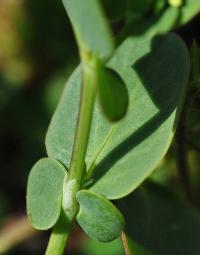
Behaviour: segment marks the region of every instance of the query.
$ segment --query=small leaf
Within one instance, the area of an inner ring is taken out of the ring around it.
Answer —
[[[61,209],[62,197],[63,181],[66,174],[65,169],[62,164],[55,160],[47,158],[43,158],[36,163],[33,167],[31,171],[28,179],[27,196],[27,213],[30,221],[35,228],[41,230],[45,230],[50,228],[54,226],[59,217]]]
[[[94,53],[99,57],[105,59],[109,57],[112,53],[114,47],[113,44],[112,35],[105,18],[101,7],[98,0],[86,0],[82,1],[78,0],[63,0],[64,6],[68,14],[75,31],[80,47],[84,48],[87,51]]]
[[[180,11],[180,18],[177,25],[179,25],[177,26],[183,25],[190,21],[193,17],[199,13],[200,9],[200,1],[198,0],[185,0],[183,5],[181,6]]]
[[[124,227],[124,220],[122,215],[112,203],[104,197],[96,194],[90,191],[82,190],[77,193],[77,199],[80,206],[80,210],[77,216],[77,221],[82,228],[90,237],[99,241],[106,242],[112,241],[118,237],[121,233]]]
[[[98,88],[100,103],[104,113],[105,113],[106,117],[111,121],[117,121],[124,117],[127,111],[128,105],[128,92],[126,88],[126,86],[120,76],[115,72],[111,69],[105,68],[103,66],[99,66],[98,71]]]

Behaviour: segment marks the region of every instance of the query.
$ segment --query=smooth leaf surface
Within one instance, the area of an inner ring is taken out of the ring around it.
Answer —
[[[187,23],[194,17],[197,15],[200,10],[200,0],[187,0],[179,7],[174,7],[170,6],[165,9],[158,17],[154,16],[146,17],[145,15],[143,19],[137,19],[137,11],[135,14],[134,9],[129,9],[127,15],[127,23],[121,34],[120,38],[125,38],[129,35],[139,36],[148,35],[153,36],[151,35],[162,34],[168,32],[174,28],[185,25]],[[157,1],[154,5],[158,6],[164,2],[164,6],[166,4],[165,1]],[[139,6],[136,0],[134,5]],[[142,4],[141,7],[146,6],[146,7],[149,5]]]
[[[147,38],[138,38],[130,37],[120,46],[109,63],[108,66],[117,72],[124,81],[128,90],[129,98],[129,106],[126,117],[121,121],[113,125],[106,120],[102,114],[101,108],[97,102],[94,112],[86,161],[87,167],[91,174],[95,168],[95,174],[92,178],[93,182],[91,188],[94,192],[102,194],[111,199],[116,199],[126,195],[135,189],[144,179],[148,177],[167,151],[173,136],[184,96],[189,75],[189,58],[187,50],[184,44],[180,38],[174,34],[170,34],[165,36],[153,39]],[[46,144],[48,155],[68,165],[72,149],[75,128],[78,112],[81,84],[81,70],[77,69],[73,74],[66,86],[60,103],[54,115],[47,134]]]
[[[180,11],[180,18],[178,24],[179,25],[183,25],[187,23],[188,22],[199,13],[200,9],[200,1],[198,0],[186,0],[184,4],[181,6]]]
[[[96,194],[90,191],[82,190],[77,193],[77,199],[79,203],[79,208],[80,206],[79,212],[76,218],[78,223],[87,234],[87,235],[96,240],[104,242],[108,242],[113,240],[119,237],[124,227],[124,220],[122,215],[112,203],[104,197]]]
[[[111,199],[115,199],[126,195],[134,190],[144,179],[148,177],[165,154],[172,140],[189,77],[189,58],[187,50],[181,39],[173,34],[151,40],[130,38],[123,43],[114,56],[109,65],[116,70],[125,82],[128,89],[130,101],[128,111],[126,116],[120,123],[110,126],[106,123],[98,113],[98,108],[94,113],[93,123],[88,150],[88,166],[95,166],[94,184],[90,187],[93,191],[104,195]]]
[[[63,3],[66,10],[76,33],[77,38],[81,47],[83,47],[86,51],[94,53],[100,57],[104,59],[108,58],[112,54],[113,50],[113,43],[111,31],[110,31],[103,12],[98,0],[86,0],[82,1],[78,0],[63,0]]]
[[[196,255],[200,254],[199,235],[200,237],[200,217],[198,213],[193,210],[190,206],[181,201],[174,195],[170,193],[167,189],[153,183],[147,183],[132,194],[125,198],[118,201],[117,204],[128,222],[125,229],[127,234],[134,242],[132,245],[130,241],[130,244],[134,252],[134,243],[143,248],[144,255],[170,255]]]
[[[96,241],[90,238],[87,240],[88,239],[84,240],[84,241],[81,248],[83,255],[117,255],[125,255],[125,254],[121,239],[120,238],[115,240],[111,242],[105,243]],[[136,255],[138,255],[137,253]]]
[[[118,121],[125,116],[128,106],[128,92],[126,88],[126,86],[120,76],[115,72],[111,69],[105,68],[103,66],[99,66],[98,71],[98,93],[101,106],[105,115],[109,120],[113,122]]]
[[[63,181],[66,174],[65,168],[62,165],[62,164],[55,160],[47,158],[43,158],[36,163],[33,167],[31,171],[28,179],[27,194],[27,213],[30,221],[35,228],[41,230],[45,230],[51,228],[55,224],[59,217],[61,209],[63,183]]]
[[[180,11],[178,8],[172,7],[168,7],[164,12],[163,14],[156,17],[144,18],[141,22],[140,18],[138,21],[133,19],[128,22],[127,23],[122,32],[120,36],[121,39],[131,35],[134,36],[139,36],[143,37],[144,35],[152,37],[152,36],[160,34],[164,34],[168,32],[173,28],[174,28],[177,23],[179,19]]]

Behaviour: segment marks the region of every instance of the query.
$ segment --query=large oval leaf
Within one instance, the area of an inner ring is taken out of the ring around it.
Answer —
[[[104,195],[111,199],[115,199],[126,195],[136,188],[145,178],[149,176],[155,167],[165,154],[171,142],[184,96],[189,75],[189,59],[187,50],[184,44],[180,38],[173,34],[153,39],[149,38],[128,38],[118,49],[108,65],[120,75],[125,82],[129,93],[129,107],[126,117],[120,122],[116,124],[110,124],[103,116],[97,103],[94,111],[93,120],[86,160],[87,166],[90,174],[95,168],[95,173],[91,189],[96,192]],[[68,165],[71,153],[74,135],[75,123],[77,119],[81,82],[81,78],[80,69],[76,69],[66,86],[63,96],[50,125],[47,136],[46,142],[48,155],[59,160]]]
[[[91,188],[95,192],[103,194],[111,199],[115,199],[123,196],[129,193],[134,189],[147,177],[148,177],[167,151],[173,136],[189,76],[189,58],[187,50],[180,38],[172,34],[152,40],[131,38],[125,41],[116,53],[109,65],[113,68],[121,75],[127,86],[129,93],[130,102],[128,112],[125,118],[118,124],[111,126],[104,122],[97,109],[94,113],[93,124],[88,151],[88,165],[95,168],[94,182]]]
[[[47,158],[43,158],[36,163],[33,167],[31,171],[28,179],[27,194],[27,213],[30,221],[35,228],[41,230],[45,230],[51,228],[55,224],[59,217],[61,209],[62,197],[63,181],[66,174],[65,168],[62,165],[62,164],[55,160]]]
[[[122,215],[114,205],[106,198],[102,196],[86,190],[82,190],[77,193],[77,199],[79,203],[80,209],[78,214],[76,218],[78,223],[82,228],[91,238],[104,242],[108,242],[113,240],[119,237],[124,227],[124,220]]]

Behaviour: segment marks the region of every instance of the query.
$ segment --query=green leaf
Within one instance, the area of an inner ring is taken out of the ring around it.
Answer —
[[[200,218],[198,214],[185,203],[181,201],[164,187],[151,183],[146,183],[146,184],[127,197],[116,203],[128,221],[128,223],[125,230],[128,236],[135,242],[131,245],[134,252],[134,243],[135,243],[144,249],[144,254],[161,255],[196,255],[200,254],[199,235],[200,237]]]
[[[185,45],[179,37],[173,34],[170,34],[165,36],[153,39],[147,38],[138,38],[130,37],[118,48],[115,54],[107,66],[117,72],[124,81],[128,90],[129,98],[129,106],[127,114],[123,120],[116,124],[112,124],[107,121],[102,114],[99,104],[97,102],[94,112],[92,125],[86,159],[87,168],[91,174],[95,169],[95,175],[90,177],[94,180],[91,189],[95,192],[104,195],[109,198],[114,199],[124,196],[133,191],[143,180],[149,176],[165,154],[171,142],[176,126],[183,101],[190,69],[188,52]],[[74,132],[78,114],[78,107],[80,98],[81,80],[81,70],[77,69],[73,74],[66,86],[60,103],[52,120],[48,131],[46,140],[47,150],[49,156],[69,165],[73,142]]]
[[[97,77],[98,83],[98,92],[100,101],[103,111],[108,119],[113,122],[118,121],[125,116],[128,106],[128,92],[124,83],[120,76],[115,72],[111,69],[105,68],[101,65],[100,64],[97,71],[98,73]]]
[[[178,21],[180,13],[180,9],[173,7],[169,7],[162,13],[164,14],[157,16],[159,17],[154,17],[146,18],[146,17],[142,20],[130,20],[124,28],[120,36],[120,38],[125,38],[130,35],[139,36],[143,37],[144,35],[152,37],[152,36],[160,34],[164,34],[171,30],[173,28],[174,28]]]
[[[81,250],[81,254],[86,255],[103,255],[101,254],[108,255],[125,255],[125,254],[121,239],[117,239],[111,242],[105,243],[99,242],[89,238],[89,239],[84,240],[84,241],[82,244]],[[137,253],[136,255],[138,255]]]
[[[100,115],[97,107],[94,113],[93,123],[87,155],[87,164],[89,169],[94,168],[95,172],[93,177],[94,182],[91,188],[94,192],[102,194],[111,199],[116,199],[126,195],[131,192],[146,178],[150,175],[167,151],[172,140],[183,101],[189,77],[189,56],[185,45],[180,38],[173,34],[153,39],[142,38],[129,38],[122,44],[110,62],[109,66],[116,70],[125,82],[128,89],[130,101],[128,111],[126,116],[120,123],[109,126]]]
[[[92,238],[102,242],[108,242],[113,240],[119,237],[124,227],[124,220],[122,215],[112,203],[104,197],[87,190],[82,190],[77,193],[77,199],[79,203],[80,209],[76,219],[79,224],[86,233]]]
[[[47,132],[46,139],[45,144],[46,142],[47,153],[50,158],[54,158],[61,162],[69,168],[75,133],[76,128],[76,124],[78,116],[79,107],[81,92],[81,79],[82,75],[81,68],[77,68],[73,73],[66,84],[60,101],[51,121],[50,125]]]
[[[108,58],[112,54],[113,50],[113,44],[112,35],[105,18],[101,7],[98,0],[86,0],[82,1],[78,0],[63,0],[64,6],[68,14],[75,31],[76,36],[80,47],[87,52],[91,52],[95,54],[104,59]]]
[[[182,25],[186,24],[188,22],[195,16],[199,13],[200,9],[200,1],[198,0],[186,0],[182,6],[181,5],[180,12],[180,18],[178,24],[179,26]]]
[[[62,164],[55,160],[47,158],[43,158],[36,163],[33,167],[31,171],[28,179],[27,194],[27,213],[30,221],[35,228],[41,230],[45,230],[50,228],[54,226],[58,219],[60,214],[61,209],[62,197],[63,181],[66,174],[65,168],[62,165]]]

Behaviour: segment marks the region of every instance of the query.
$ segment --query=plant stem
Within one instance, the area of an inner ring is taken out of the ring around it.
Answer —
[[[74,146],[73,149],[72,157],[70,165],[69,180],[76,179],[79,184],[81,183],[82,175],[85,165],[85,157],[88,143],[91,124],[95,98],[96,93],[95,78],[95,66],[96,62],[95,58],[90,58],[89,62],[84,56],[83,59],[83,86],[82,91],[81,104],[78,121]]]
[[[64,212],[62,210],[61,215],[57,223],[54,228],[50,238],[49,242],[45,255],[60,255],[64,253],[65,247],[67,243],[71,227],[72,224],[69,221],[66,216]]]
[[[54,228],[47,248],[46,255],[62,255],[64,251],[70,232],[72,225],[78,210],[78,205],[76,199],[76,194],[80,188],[82,180],[84,170],[85,166],[85,159],[88,143],[93,111],[95,99],[96,91],[96,84],[95,86],[96,78],[95,72],[96,64],[96,58],[86,54],[82,54],[83,66],[83,82],[80,105],[79,116],[77,124],[76,133],[74,143],[72,156],[70,164],[69,174],[67,178],[65,179],[63,187],[63,201],[62,205],[63,209],[60,218],[58,222]]]
[[[127,239],[126,234],[123,232],[122,231],[121,237],[125,252],[126,255],[131,255],[131,253],[130,253]]]

